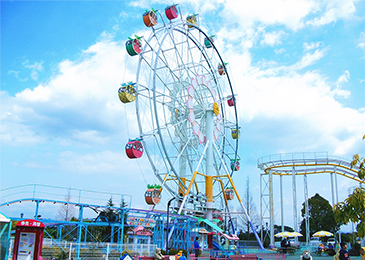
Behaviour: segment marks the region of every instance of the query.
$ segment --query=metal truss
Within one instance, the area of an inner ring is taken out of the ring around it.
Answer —
[[[360,179],[358,175],[359,168],[357,166],[351,167],[351,162],[342,158],[333,156],[329,156],[327,152],[316,152],[314,153],[301,153],[279,154],[266,156],[258,159],[258,168],[262,170],[260,181],[261,192],[260,201],[261,223],[264,228],[264,222],[269,221],[270,225],[270,230],[266,224],[266,236],[270,236],[270,245],[274,245],[274,233],[269,231],[273,230],[274,222],[273,187],[272,179],[274,175],[280,176],[280,190],[281,212],[281,226],[284,227],[282,184],[282,176],[292,176],[293,204],[294,230],[298,231],[297,201],[296,176],[301,175],[304,177],[305,220],[307,234],[306,241],[309,242],[309,224],[308,201],[308,197],[307,176],[311,174],[318,174],[329,173],[331,178],[332,205],[336,204],[338,200],[337,185],[337,175],[341,175],[356,181],[361,185],[365,185],[365,181]],[[263,239],[263,227],[260,238]]]

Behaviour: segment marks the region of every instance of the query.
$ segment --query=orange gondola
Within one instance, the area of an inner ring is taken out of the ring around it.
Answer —
[[[231,165],[230,165],[232,170],[237,171],[240,169],[240,165],[239,160],[238,158],[236,161],[233,159],[231,159]]]
[[[225,69],[226,64],[225,62],[223,66],[221,63],[219,63],[218,68],[218,73],[221,75],[225,75],[226,74],[226,70]]]
[[[143,155],[143,147],[141,141],[142,140],[138,138],[134,140],[132,140],[130,139],[125,148],[126,153],[127,155],[130,159],[139,158]]]
[[[170,20],[174,19],[178,17],[178,11],[176,7],[176,5],[172,5],[165,8],[165,13],[168,19]]]
[[[157,24],[157,18],[156,11],[152,9],[151,11],[147,11],[143,14],[143,18],[144,24],[148,27],[152,27]]]
[[[234,191],[232,187],[228,187],[225,189],[225,193],[227,200],[233,200],[234,198]]]
[[[228,96],[227,99],[228,97],[227,102],[229,106],[234,106],[235,104],[235,97],[233,96]]]
[[[147,188],[148,188],[145,193],[145,200],[148,205],[156,205],[160,202],[161,198],[161,193],[162,189],[160,185],[148,185]]]
[[[123,82],[122,87],[119,88],[118,93],[119,98],[123,103],[127,103],[135,101],[136,97],[137,97],[137,93],[134,87],[134,85],[137,83],[128,82],[130,83],[124,83]]]

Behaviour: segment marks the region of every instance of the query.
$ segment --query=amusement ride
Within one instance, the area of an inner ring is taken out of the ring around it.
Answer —
[[[176,213],[204,218],[209,221],[223,213],[229,214],[228,202],[236,195],[245,214],[254,230],[246,210],[241,201],[231,178],[234,172],[239,169],[238,141],[240,133],[235,95],[227,68],[228,64],[224,61],[215,44],[215,36],[210,36],[199,27],[199,15],[191,14],[184,19],[178,5],[167,6],[164,12],[165,18],[160,11],[150,10],[145,12],[143,17],[144,24],[152,30],[148,38],[137,36],[126,41],[126,49],[129,55],[139,57],[135,81],[123,83],[118,92],[120,100],[124,103],[134,102],[139,130],[139,136],[129,140],[125,148],[127,156],[131,159],[138,159],[145,153],[159,184],[149,185],[145,195],[146,202],[152,207],[160,201],[161,193],[164,188],[175,199],[174,206]],[[232,225],[232,233],[236,232]]]

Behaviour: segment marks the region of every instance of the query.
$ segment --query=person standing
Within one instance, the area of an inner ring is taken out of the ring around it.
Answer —
[[[281,247],[283,251],[284,254],[288,253],[287,252],[287,240],[284,236],[284,238],[281,242]]]
[[[349,257],[349,255],[347,249],[347,244],[345,242],[341,242],[341,248],[339,252],[339,259],[342,260],[352,260]]]
[[[365,260],[365,247],[361,247],[360,251],[361,259],[361,260]]]
[[[196,238],[194,242],[195,257],[198,257],[200,252],[199,237],[196,237]]]

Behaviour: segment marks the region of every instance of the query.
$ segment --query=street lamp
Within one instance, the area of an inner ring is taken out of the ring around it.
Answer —
[[[176,198],[174,197],[170,199],[167,204],[167,221],[166,236],[166,256],[168,253],[168,246],[169,242],[168,244],[169,240],[168,242],[169,238],[169,210],[171,202]]]

